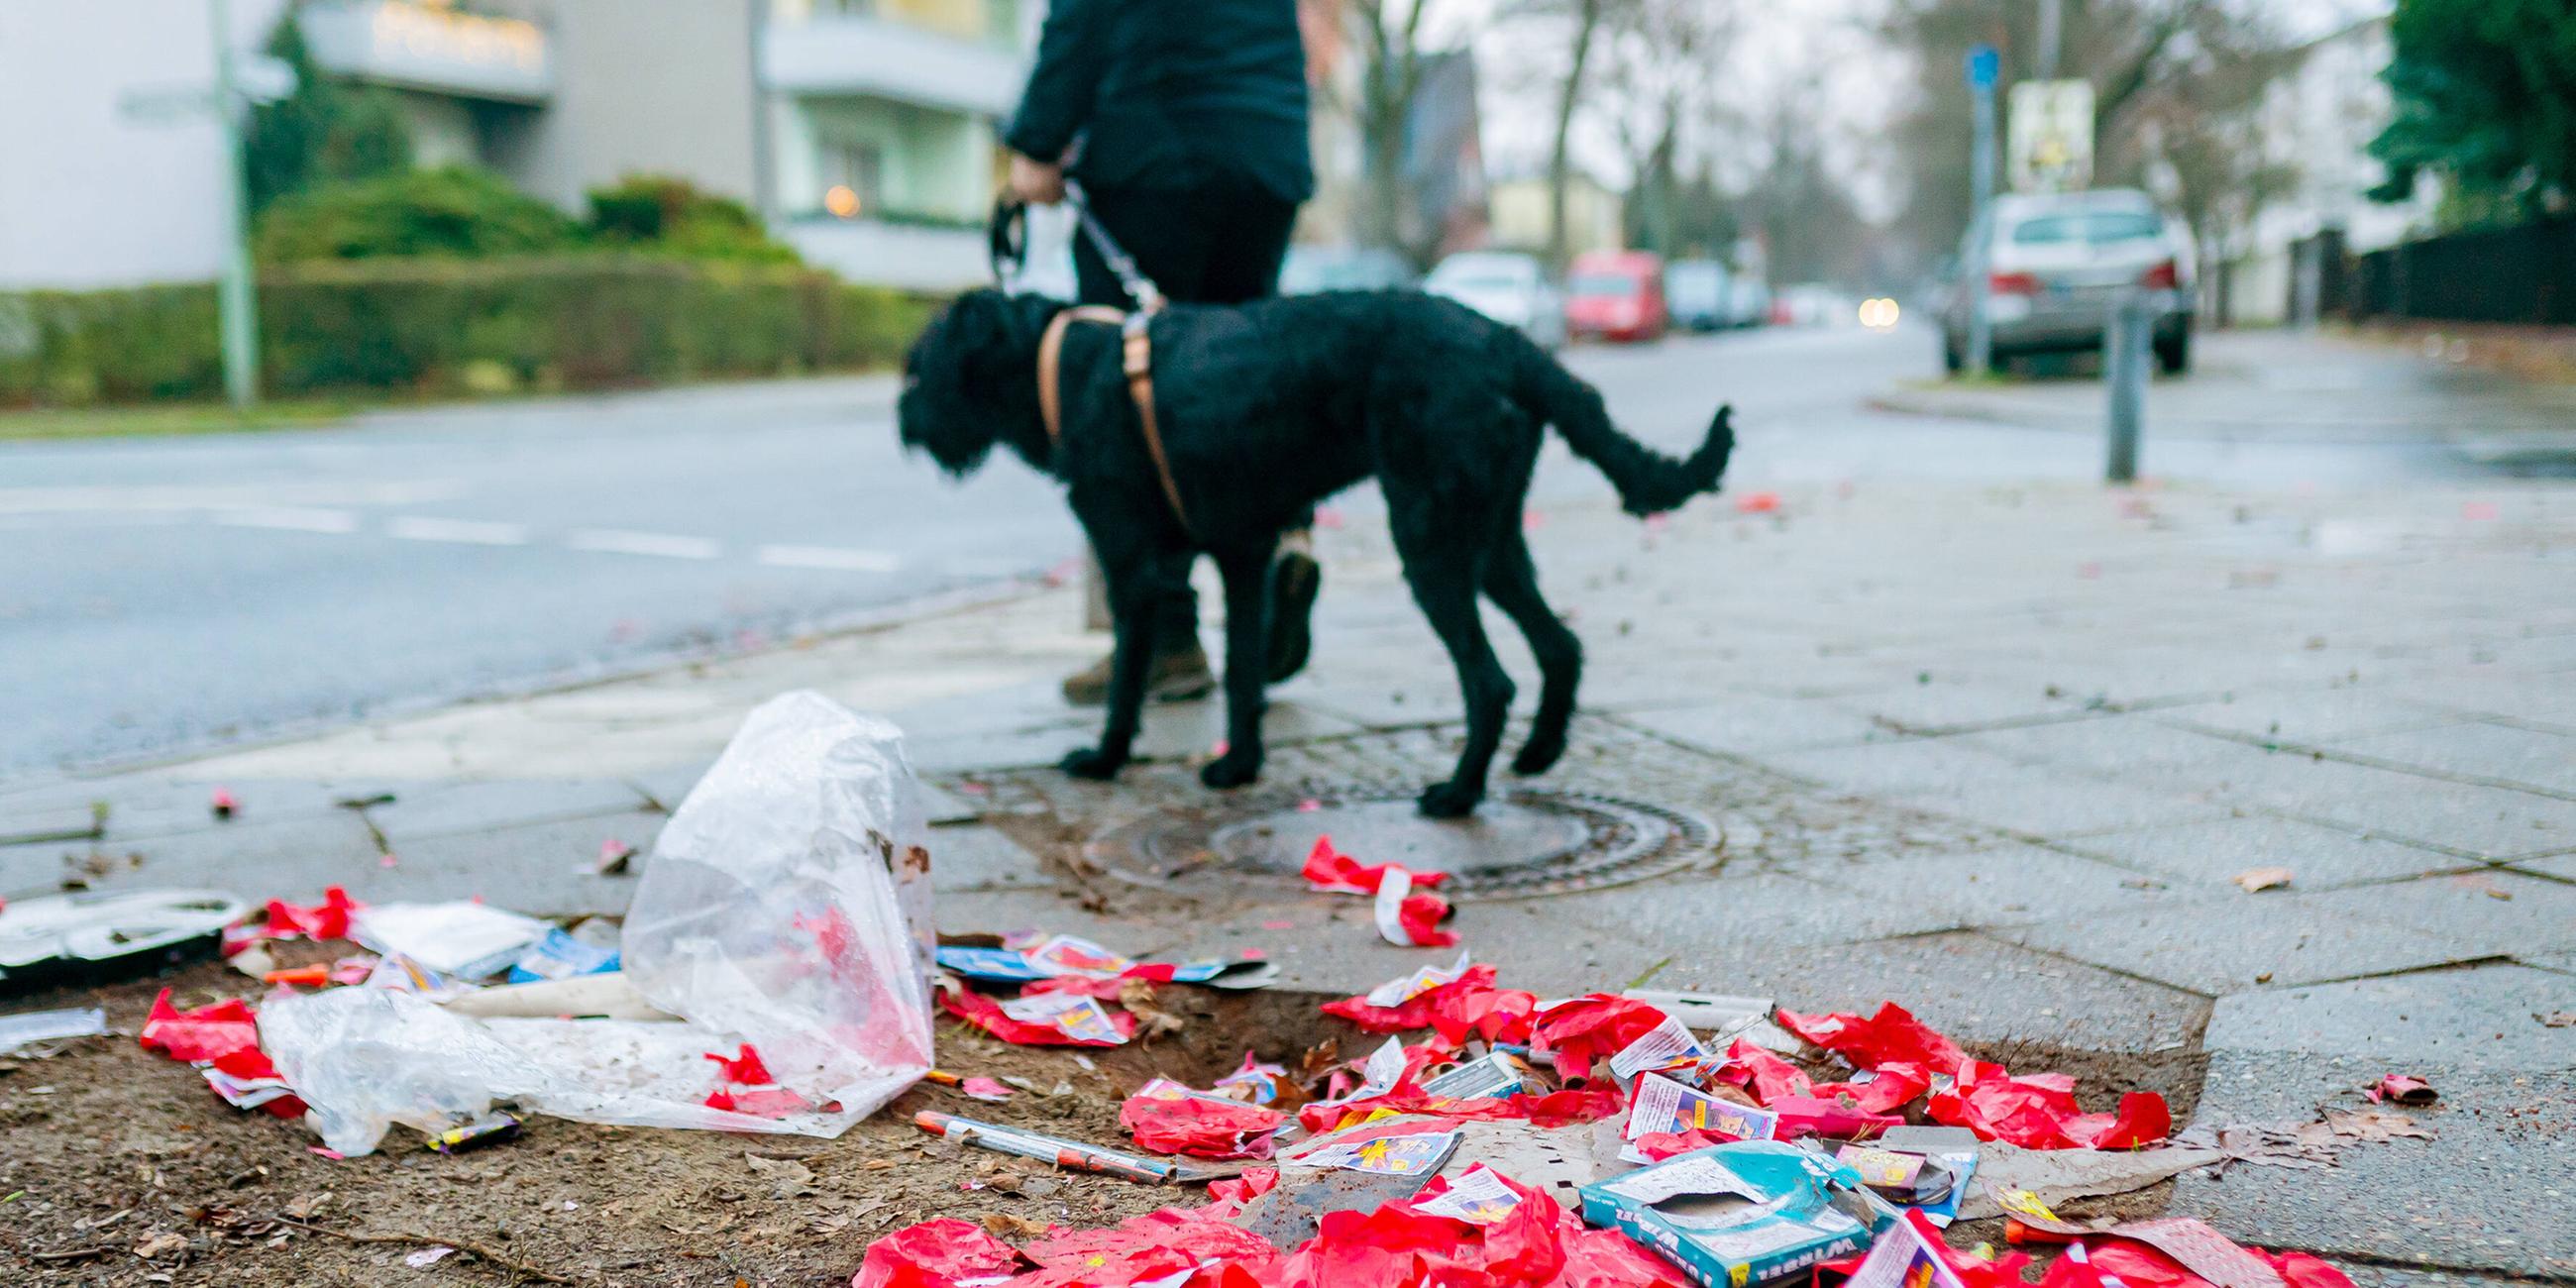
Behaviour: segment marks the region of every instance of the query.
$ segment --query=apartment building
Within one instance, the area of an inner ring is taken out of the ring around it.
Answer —
[[[233,233],[222,147],[210,97],[216,40],[228,41],[261,83],[258,52],[289,14],[328,75],[385,89],[400,102],[420,164],[481,164],[535,195],[576,211],[586,191],[636,171],[676,175],[752,205],[809,258],[856,280],[932,289],[964,285],[986,275],[980,231],[998,177],[996,122],[1014,103],[1033,30],[1018,0],[310,0],[230,0],[231,30],[215,33],[211,0],[15,0],[0,7],[0,289],[200,280],[214,276]]]

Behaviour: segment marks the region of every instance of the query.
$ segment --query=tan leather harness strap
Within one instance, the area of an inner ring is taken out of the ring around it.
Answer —
[[[1104,306],[1080,306],[1057,311],[1042,336],[1038,357],[1039,400],[1042,418],[1051,443],[1062,435],[1061,352],[1065,333],[1074,321],[1116,323],[1122,331],[1122,369],[1139,416],[1142,437],[1168,504],[1186,532],[1190,525],[1160,432],[1151,373],[1150,313],[1129,314]]]

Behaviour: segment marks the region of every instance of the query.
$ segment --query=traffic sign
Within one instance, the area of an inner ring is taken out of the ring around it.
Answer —
[[[2088,80],[2019,81],[2011,88],[2008,124],[2007,171],[2012,189],[2024,192],[2079,191],[2090,185],[2094,158],[2095,94]]]
[[[1998,83],[2000,70],[1999,52],[1994,45],[1981,43],[1971,47],[1966,56],[1966,77],[1968,85],[1977,89],[1991,89]]]

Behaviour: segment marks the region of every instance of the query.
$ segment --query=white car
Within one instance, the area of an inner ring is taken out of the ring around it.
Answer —
[[[1450,298],[1498,322],[1520,330],[1543,348],[1554,350],[1566,342],[1564,302],[1536,257],[1520,253],[1480,251],[1454,254],[1441,261],[1423,282],[1425,292]]]

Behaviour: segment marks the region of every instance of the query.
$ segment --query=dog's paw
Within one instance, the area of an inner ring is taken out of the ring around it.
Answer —
[[[1240,787],[1254,782],[1258,777],[1262,762],[1260,755],[1242,755],[1230,752],[1203,766],[1199,775],[1203,784],[1209,788],[1222,790]]]
[[[1424,790],[1418,798],[1418,811],[1425,816],[1435,818],[1460,818],[1471,814],[1480,802],[1484,794],[1481,788],[1463,787],[1453,781],[1434,784]]]
[[[1511,763],[1512,772],[1521,775],[1536,775],[1546,772],[1560,759],[1566,749],[1565,741],[1561,737],[1543,740],[1534,738],[1523,746]]]
[[[1068,753],[1059,763],[1059,767],[1068,774],[1078,778],[1101,781],[1114,778],[1128,758],[1123,755],[1114,755],[1098,748],[1085,748]]]

